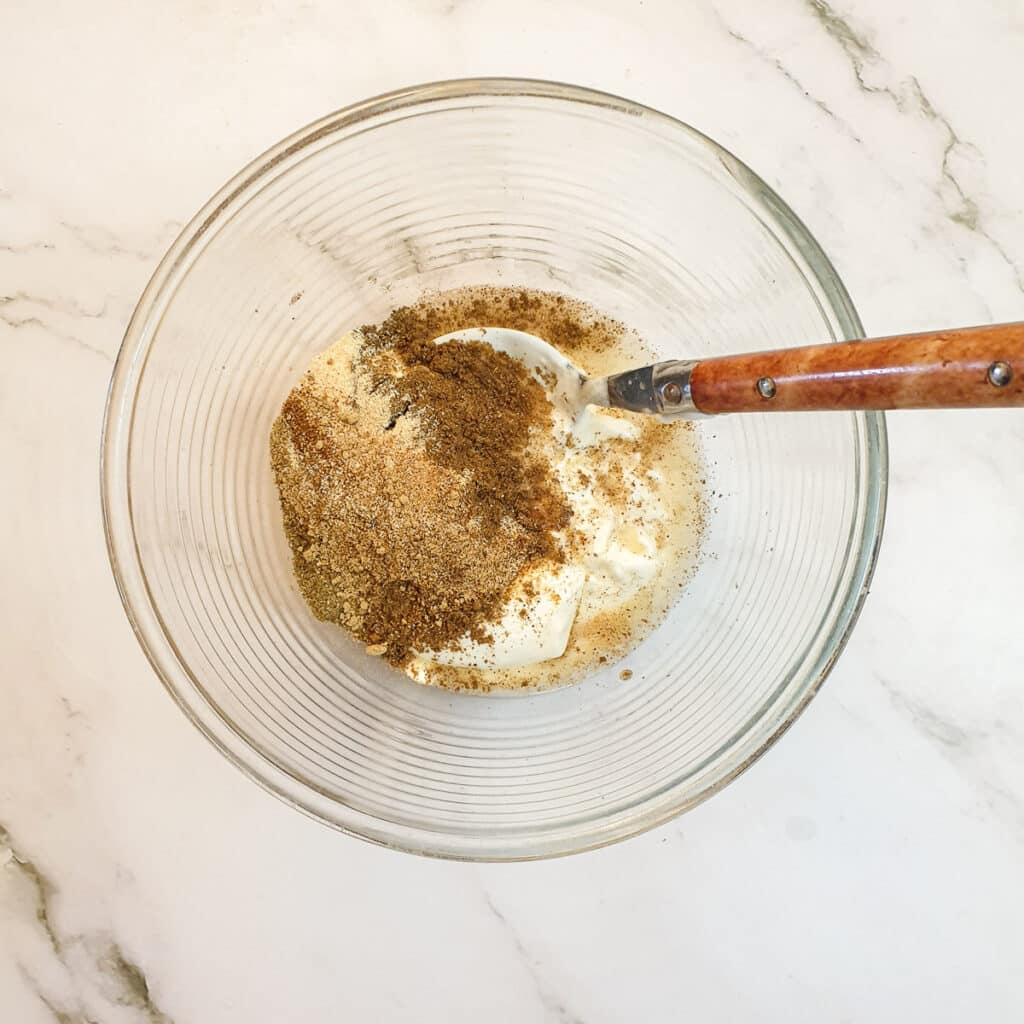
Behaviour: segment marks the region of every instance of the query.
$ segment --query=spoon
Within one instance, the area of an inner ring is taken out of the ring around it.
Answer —
[[[439,344],[448,341],[482,341],[519,359],[550,383],[550,393],[575,418],[588,404],[681,418],[735,412],[866,410],[1024,406],[1024,322],[1017,322],[715,357],[701,360],[669,360],[605,377],[589,377],[549,343],[529,333],[498,327],[477,327],[453,332],[435,340]]]

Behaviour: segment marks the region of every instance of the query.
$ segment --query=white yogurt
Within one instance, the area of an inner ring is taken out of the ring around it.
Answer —
[[[610,611],[628,602],[655,577],[663,561],[659,543],[659,525],[665,521],[659,474],[643,469],[639,455],[617,462],[622,469],[621,486],[631,495],[628,502],[609,502],[599,491],[594,480],[605,464],[604,447],[615,439],[635,439],[640,435],[637,426],[622,415],[591,406],[581,409],[579,397],[582,382],[577,369],[551,346],[534,344],[518,331],[481,330],[457,332],[458,340],[485,340],[528,365],[553,398],[553,453],[561,453],[554,467],[574,514],[572,527],[584,537],[568,564],[536,571],[520,582],[505,608],[500,621],[488,629],[493,642],[479,643],[466,636],[451,650],[419,652],[413,675],[422,676],[426,663],[482,669],[522,668],[560,657],[565,652],[576,617]],[[528,599],[523,592],[525,583],[531,583],[533,596]]]

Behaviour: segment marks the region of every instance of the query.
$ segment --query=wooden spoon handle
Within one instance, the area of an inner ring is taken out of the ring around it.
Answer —
[[[1012,323],[721,357],[700,361],[692,370],[690,385],[692,400],[702,413],[843,410],[1024,406],[1024,322]]]

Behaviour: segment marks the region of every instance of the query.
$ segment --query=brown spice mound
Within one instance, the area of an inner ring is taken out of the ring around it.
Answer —
[[[299,587],[318,618],[345,626],[373,652],[400,666],[416,651],[450,647],[466,634],[484,642],[521,574],[535,566],[565,558],[554,532],[568,527],[572,515],[543,448],[551,427],[551,408],[543,389],[520,363],[482,343],[432,344],[435,336],[463,327],[495,322],[493,305],[475,306],[458,317],[428,304],[396,310],[382,325],[362,328],[364,343],[359,352],[325,354],[290,394],[271,432],[271,455]]]
[[[436,464],[467,475],[472,488],[473,514],[496,529],[503,517],[511,515],[524,529],[536,548],[531,554],[536,558],[553,558],[558,552],[551,532],[566,527],[572,514],[543,454],[529,451],[531,435],[551,428],[551,405],[545,392],[519,362],[481,342],[449,342],[434,344],[428,311],[405,306],[393,312],[382,325],[361,327],[369,362],[377,371],[375,386],[392,390],[392,417],[418,413],[427,453]],[[378,369],[372,353],[383,351],[390,357],[397,355],[405,366],[397,383],[387,369]]]
[[[598,313],[586,304],[557,293],[489,286],[480,286],[435,295],[396,311],[381,325],[370,329],[378,344],[391,346],[403,339],[406,344],[424,343],[448,333],[470,327],[487,326],[515,329],[540,336],[570,358],[583,352],[595,353],[613,350],[626,329],[622,323]]]

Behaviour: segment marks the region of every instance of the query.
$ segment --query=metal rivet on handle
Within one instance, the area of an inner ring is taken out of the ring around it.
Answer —
[[[662,393],[665,401],[674,405],[679,404],[682,399],[682,390],[679,384],[675,382],[669,382],[663,389]]]
[[[989,366],[987,373],[987,378],[990,384],[997,387],[1004,387],[1009,384],[1012,378],[1012,367],[1005,361],[996,361]]]
[[[761,377],[756,384],[757,390],[761,397],[767,400],[773,398],[776,393],[776,385],[774,380],[770,377]]]

